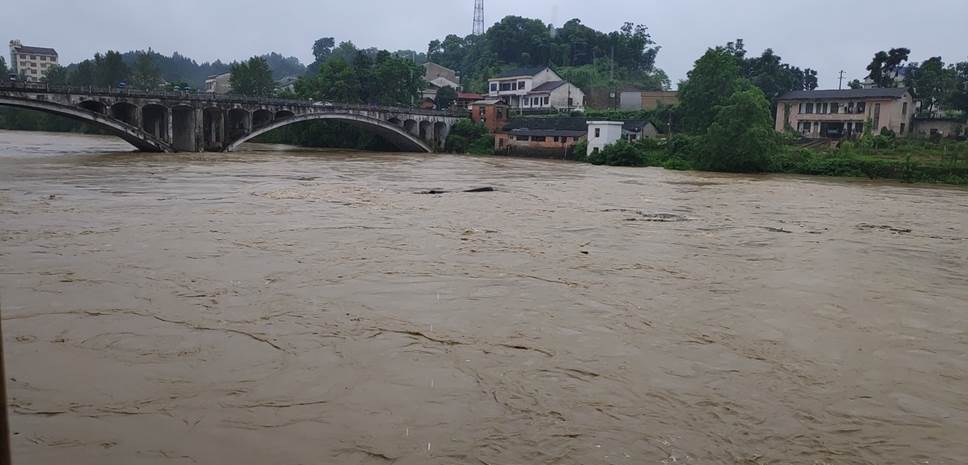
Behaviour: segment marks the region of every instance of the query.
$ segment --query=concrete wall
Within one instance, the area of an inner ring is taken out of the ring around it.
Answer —
[[[570,159],[574,158],[574,148],[577,143],[584,139],[584,137],[568,137],[558,136],[557,142],[554,136],[545,136],[543,141],[538,141],[532,136],[518,136],[512,133],[496,133],[495,138],[495,152],[500,154],[533,157],[548,158]],[[529,140],[518,140],[522,137],[527,137]]]
[[[966,130],[966,123],[961,121],[944,119],[928,119],[924,120],[915,120],[913,127],[913,135],[921,137],[929,137],[936,134],[942,137],[951,137],[965,134]]]
[[[607,146],[616,142],[622,138],[623,130],[623,122],[601,121],[588,121],[588,147],[587,154],[590,155],[595,152],[603,150]]]
[[[668,106],[679,105],[678,91],[630,91],[628,92],[622,92],[620,98],[620,107],[624,110],[655,110],[659,105]]]

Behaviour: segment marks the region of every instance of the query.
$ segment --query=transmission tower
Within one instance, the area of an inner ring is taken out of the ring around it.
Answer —
[[[473,30],[473,35],[483,35],[485,32],[484,5],[484,0],[475,0],[475,8]]]

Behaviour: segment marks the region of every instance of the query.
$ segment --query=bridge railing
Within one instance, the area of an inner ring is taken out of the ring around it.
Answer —
[[[89,86],[56,86],[45,83],[0,81],[0,92],[6,91],[21,92],[38,92],[75,95],[79,94],[95,96],[128,97],[183,100],[232,104],[247,104],[322,108],[336,110],[363,111],[375,111],[433,116],[466,116],[466,111],[457,112],[451,111],[431,110],[409,107],[385,106],[324,102],[309,100],[283,99],[271,97],[258,97],[228,94],[198,93],[179,91],[150,91],[133,89],[104,88]]]

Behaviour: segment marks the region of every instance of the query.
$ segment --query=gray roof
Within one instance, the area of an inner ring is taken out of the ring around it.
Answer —
[[[58,55],[55,49],[42,47],[25,46],[21,45],[22,46],[16,46],[14,47],[18,53],[34,54],[39,55],[56,56]]]
[[[631,132],[640,132],[644,128],[648,126],[651,122],[644,120],[629,120],[623,122],[623,130]]]
[[[537,66],[535,67],[526,67],[509,70],[496,75],[491,79],[501,79],[515,77],[534,76],[541,72],[547,68],[546,66]]]
[[[508,132],[511,136],[536,136],[553,137],[557,136],[570,137],[579,137],[587,135],[587,130],[576,131],[576,130],[544,129],[515,129]]]
[[[905,88],[873,88],[869,89],[854,89],[832,90],[793,91],[783,95],[777,100],[806,100],[829,99],[855,99],[878,98],[887,98],[898,99],[903,97],[909,90]]]
[[[550,117],[523,117],[511,119],[507,124],[504,129],[508,131],[519,129],[542,130],[557,130],[578,131],[587,132],[587,119],[583,117],[563,117],[554,116]]]
[[[565,81],[551,81],[542,84],[532,89],[531,94],[540,93],[549,93],[554,90],[568,83]]]

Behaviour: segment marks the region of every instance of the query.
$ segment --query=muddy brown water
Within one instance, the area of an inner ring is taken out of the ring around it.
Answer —
[[[129,147],[108,137],[0,132],[0,290],[16,463],[129,464],[883,464],[965,464],[968,455],[968,190],[820,178],[743,176],[600,167],[552,161],[434,155],[291,151],[262,146],[241,153],[173,155],[119,153]],[[415,192],[487,187],[496,192],[420,195]]]

